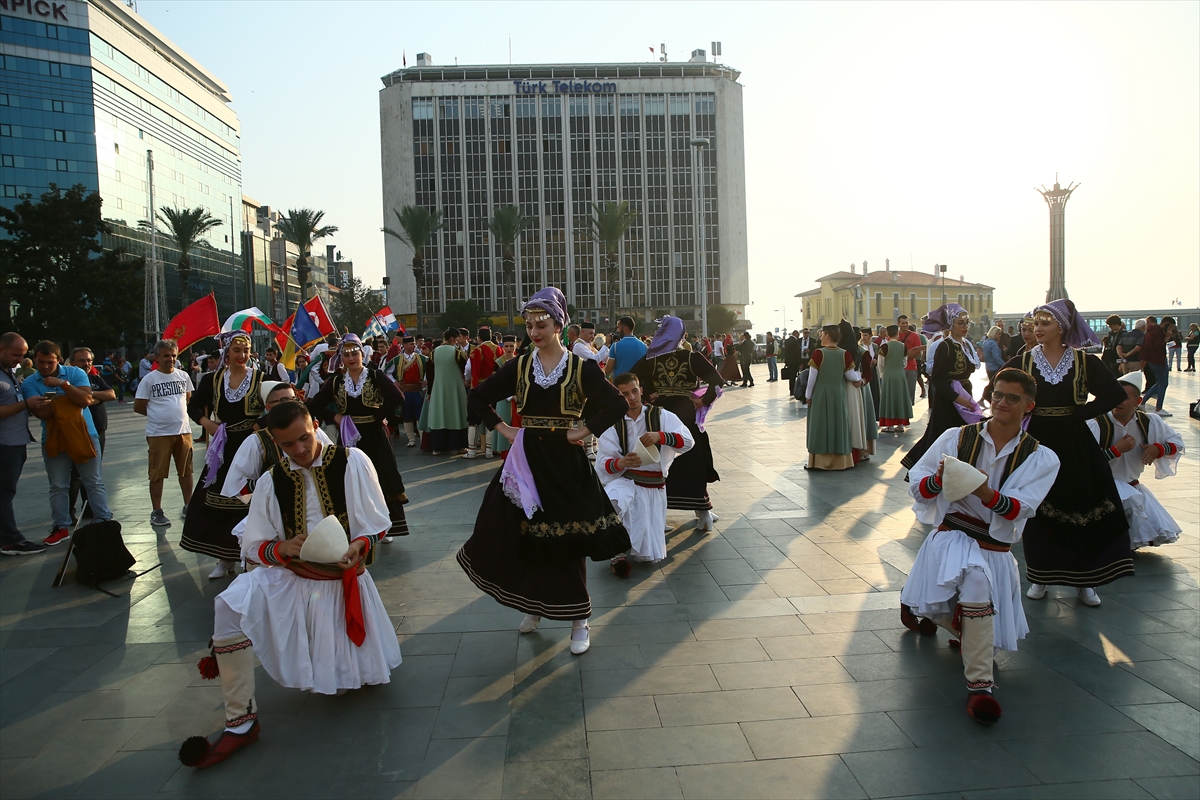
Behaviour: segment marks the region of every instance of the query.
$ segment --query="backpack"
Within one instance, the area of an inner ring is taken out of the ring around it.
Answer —
[[[100,583],[125,577],[136,560],[124,545],[119,522],[112,520],[97,520],[77,528],[72,537],[73,551],[76,561],[76,580],[80,583],[97,589]]]

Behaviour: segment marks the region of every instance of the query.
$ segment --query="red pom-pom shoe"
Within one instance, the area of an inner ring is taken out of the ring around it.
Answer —
[[[227,731],[222,732],[215,743],[210,743],[205,737],[197,736],[191,737],[184,742],[179,751],[179,759],[184,765],[200,769],[210,767],[227,759],[238,750],[257,741],[260,731],[259,721],[255,719],[250,729],[241,735]]]
[[[990,725],[998,721],[1002,714],[1001,706],[990,692],[980,691],[969,693],[966,708],[967,714],[975,721],[983,725]]]
[[[620,578],[628,578],[631,573],[631,565],[624,555],[615,557],[610,560],[610,566],[614,574]]]
[[[926,636],[936,636],[938,625],[928,618],[919,618],[913,614],[910,608],[906,605],[902,605],[900,611],[900,615],[902,623],[907,629],[914,631]]]

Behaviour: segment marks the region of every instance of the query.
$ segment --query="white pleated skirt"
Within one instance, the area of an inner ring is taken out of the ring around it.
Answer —
[[[922,544],[901,594],[900,601],[918,616],[934,619],[952,617],[957,603],[957,596],[967,569],[980,568],[989,581],[994,609],[994,644],[996,648],[1015,651],[1019,640],[1027,635],[1029,628],[1022,606],[1019,569],[1015,557],[1009,552],[1000,552],[981,549],[975,540],[960,531],[932,531]]]
[[[241,618],[241,630],[252,641],[255,653],[270,676],[283,686],[323,694],[335,694],[340,690],[390,682],[390,671],[401,664],[400,642],[368,571],[357,577],[366,634],[362,647],[356,646],[347,635],[342,585],[339,580],[318,581],[302,578],[283,567],[262,567],[238,576],[219,597]]]
[[[656,562],[666,557],[665,529],[667,505],[665,490],[639,487],[631,480],[620,478],[608,483],[605,487],[606,494],[618,512],[630,538],[632,558],[639,561]]]
[[[1182,530],[1168,512],[1147,488],[1144,484],[1134,486],[1118,481],[1117,487],[1130,527],[1129,533],[1132,549],[1150,546],[1157,546],[1176,542]]]

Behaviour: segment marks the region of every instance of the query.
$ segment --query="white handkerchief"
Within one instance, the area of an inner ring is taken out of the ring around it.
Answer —
[[[987,481],[987,476],[976,468],[951,456],[945,456],[944,461],[943,480],[943,495],[951,502],[960,500],[973,492]]]
[[[655,463],[659,463],[660,459],[660,453],[657,446],[646,447],[639,438],[635,440],[634,451],[639,457],[643,464]]]
[[[314,529],[309,532],[300,552],[300,558],[313,563],[332,564],[339,562],[349,549],[349,545],[346,532],[335,516],[330,515],[321,521]]]

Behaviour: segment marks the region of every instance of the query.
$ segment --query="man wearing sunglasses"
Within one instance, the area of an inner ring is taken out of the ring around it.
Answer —
[[[1001,717],[1001,707],[993,696],[993,648],[1015,651],[1029,629],[1021,604],[1020,574],[1010,548],[1021,539],[1026,520],[1033,516],[1053,484],[1059,469],[1059,458],[1022,430],[1022,421],[1035,407],[1036,384],[1030,374],[1009,367],[996,374],[990,401],[993,417],[985,421],[945,431],[910,470],[910,491],[918,521],[935,527],[922,545],[901,594],[901,620],[908,629],[935,636],[939,626],[947,628],[960,643],[968,692],[967,714],[980,724],[992,724]],[[972,492],[953,475],[946,479],[946,462],[951,457],[971,466],[986,477]]]

